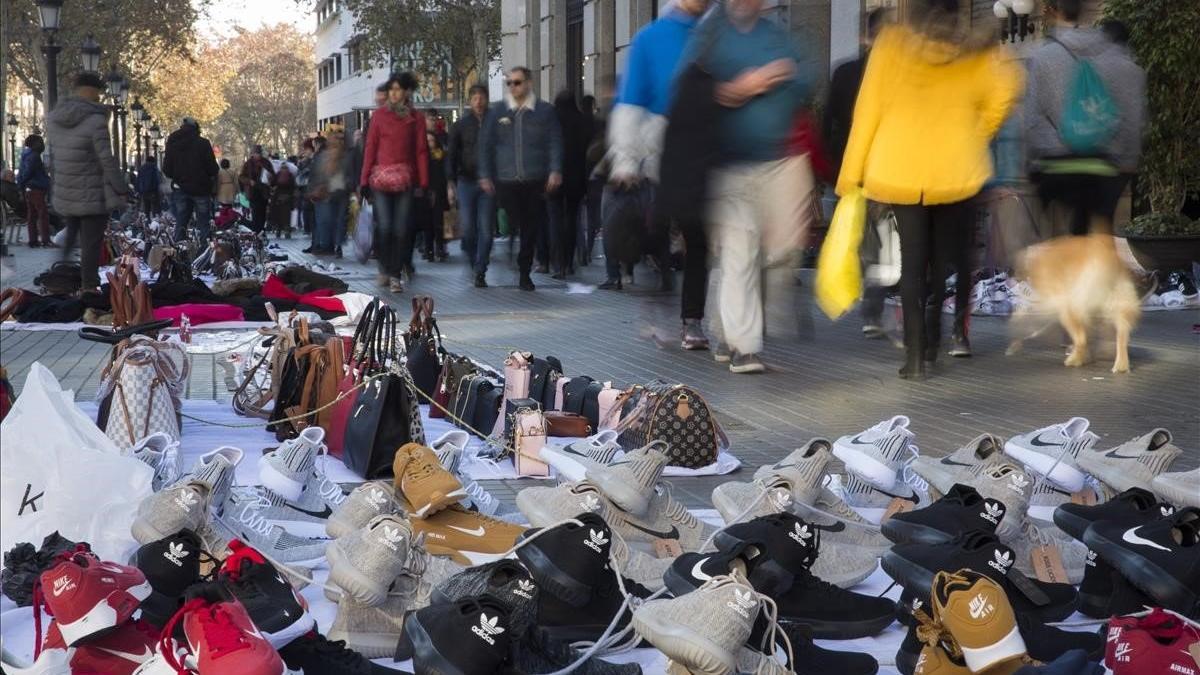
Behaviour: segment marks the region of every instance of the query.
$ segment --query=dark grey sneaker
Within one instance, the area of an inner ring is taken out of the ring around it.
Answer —
[[[766,370],[765,366],[757,354],[742,354],[734,352],[730,360],[730,371],[737,374],[746,374],[761,373]]]
[[[732,357],[732,352],[729,346],[719,341],[716,346],[712,351],[714,360],[718,363],[728,363]]]
[[[510,621],[515,632],[521,633],[536,624],[538,586],[524,567],[512,559],[502,559],[494,562],[467,569],[444,580],[433,588],[431,598],[432,604],[451,603],[467,597],[490,594],[504,601],[512,610]]]
[[[709,349],[709,341],[707,337],[704,333],[700,319],[684,319],[683,323],[681,337],[681,348],[684,350],[705,350]]]
[[[954,335],[951,346],[948,353],[951,357],[964,358],[972,356],[971,348],[968,340],[965,335]]]

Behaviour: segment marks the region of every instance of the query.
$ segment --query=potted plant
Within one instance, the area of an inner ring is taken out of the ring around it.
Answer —
[[[1106,18],[1121,21],[1129,30],[1129,46],[1137,63],[1146,71],[1147,114],[1143,142],[1143,153],[1135,198],[1141,208],[1150,211],[1136,217],[1123,231],[1138,261],[1148,269],[1167,270],[1190,267],[1191,261],[1200,260],[1200,221],[1194,220],[1196,213],[1187,215],[1185,205],[1200,193],[1200,108],[1186,92],[1200,91],[1200,52],[1195,45],[1195,27],[1200,24],[1200,3],[1193,0],[1106,0],[1104,11]]]

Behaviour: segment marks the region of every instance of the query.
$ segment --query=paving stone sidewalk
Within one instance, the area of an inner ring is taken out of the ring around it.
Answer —
[[[639,269],[639,285],[625,292],[597,291],[591,286],[603,279],[602,259],[583,269],[573,284],[535,274],[536,293],[518,291],[507,242],[497,240],[487,289],[473,288],[456,241],[450,263],[418,263],[417,274],[407,293],[395,296],[376,286],[374,268],[348,260],[335,261],[349,273],[345,278],[353,290],[381,295],[405,309],[412,293],[435,296],[440,326],[449,349],[498,365],[512,348],[559,356],[568,372],[625,385],[661,378],[696,386],[715,410],[744,466],[733,476],[671,479],[673,494],[692,507],[708,507],[712,487],[726,480],[748,480],[753,467],[773,461],[814,436],[834,437],[859,430],[897,413],[909,416],[922,454],[944,455],[984,431],[1006,436],[1076,416],[1088,417],[1105,446],[1114,446],[1158,426],[1169,428],[1185,454],[1175,468],[1191,468],[1200,463],[1200,337],[1193,328],[1200,316],[1196,311],[1145,313],[1132,341],[1132,375],[1111,375],[1112,340],[1100,334],[1097,362],[1081,369],[1064,368],[1057,334],[1028,344],[1019,356],[1005,357],[1009,324],[1002,318],[975,317],[970,328],[976,357],[960,360],[942,359],[929,382],[911,383],[897,379],[901,351],[887,341],[865,341],[853,316],[831,323],[812,305],[810,288],[788,277],[771,285],[767,348],[763,356],[770,372],[753,376],[735,376],[705,353],[678,350],[678,295],[653,292],[649,274]],[[92,397],[107,349],[66,332],[0,331],[0,356],[18,390],[31,363],[41,361],[82,398]],[[228,400],[228,371],[221,356],[194,356],[188,398]],[[54,252],[13,246],[0,274],[0,286],[25,285],[54,259]],[[506,502],[528,481],[495,481],[489,485]],[[308,239],[281,240],[293,259],[310,259],[300,252]]]

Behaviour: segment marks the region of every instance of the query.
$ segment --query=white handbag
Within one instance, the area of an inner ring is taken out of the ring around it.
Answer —
[[[546,426],[544,416],[540,411],[523,408],[514,413],[513,431],[514,463],[518,474],[522,476],[549,476],[549,465],[540,459],[540,451],[546,444]]]
[[[163,433],[176,443],[181,439],[170,384],[170,376],[161,365],[159,351],[148,345],[137,345],[128,348],[123,352],[112,374],[112,396],[105,433],[121,451],[131,450],[140,439],[155,433]]]

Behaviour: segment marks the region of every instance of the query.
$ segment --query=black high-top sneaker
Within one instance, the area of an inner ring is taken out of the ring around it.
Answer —
[[[816,560],[821,528],[811,524],[788,511],[755,518],[749,522],[735,524],[719,531],[714,539],[714,544],[721,553],[743,553],[748,545],[764,555],[756,555],[750,580],[755,589],[770,596],[782,592],[791,586],[793,577],[810,567]]]
[[[956,483],[943,497],[926,507],[917,510],[895,514],[881,525],[881,533],[894,543],[911,543],[936,544],[948,541],[966,531],[977,530],[994,533],[1008,509],[1001,501],[982,497],[973,487]]]
[[[622,630],[629,624],[632,614],[628,607],[622,608],[624,601],[616,576],[611,570],[605,569],[592,582],[591,599],[584,606],[575,606],[567,603],[554,594],[543,589],[538,598],[538,624],[546,630],[551,637],[568,642],[587,641],[595,642],[599,639],[614,617],[620,612],[620,617],[614,632]],[[653,594],[647,588],[629,579],[623,579],[624,589],[632,596],[644,599]]]
[[[510,609],[509,621],[514,634],[519,636],[536,623],[539,589],[529,572],[520,564],[510,559],[504,559],[467,569],[443,581],[432,590],[431,604],[448,604],[469,596],[491,595],[504,602]]]
[[[605,520],[595,513],[582,513],[575,518],[582,524],[566,523],[545,531],[533,529],[527,531],[518,538],[517,558],[523,563],[539,586],[548,593],[556,596],[569,605],[582,608],[592,599],[593,585],[608,565],[612,533]]]
[[[413,662],[416,673],[462,673],[466,675],[498,673],[506,666],[511,650],[511,627],[507,605],[493,596],[485,595],[465,598],[449,604],[430,605],[409,615],[404,624],[404,630],[413,647]]]
[[[218,574],[218,579],[244,607],[255,625],[272,646],[278,649],[314,629],[316,622],[301,603],[299,597],[294,588],[275,567],[266,561],[259,552],[238,540],[232,540],[230,544],[231,554],[224,562]]]
[[[141,618],[159,629],[165,625],[179,608],[180,600],[187,588],[201,581],[200,569],[202,558],[213,559],[203,547],[200,537],[193,531],[185,529],[166,538],[140,546],[133,558],[133,564],[141,570],[152,587],[152,593],[141,604]]]

